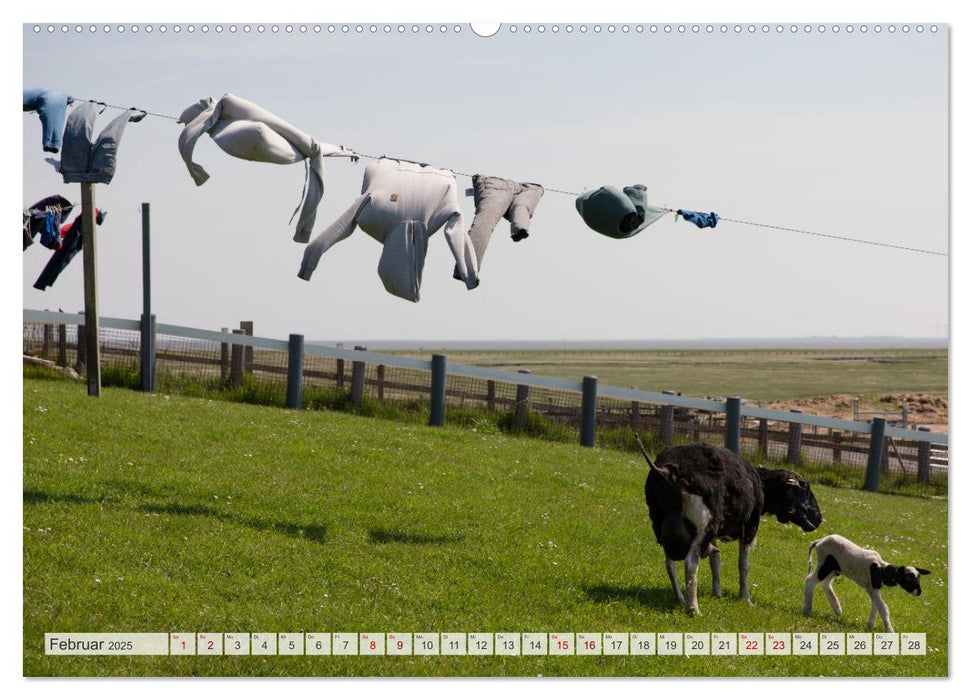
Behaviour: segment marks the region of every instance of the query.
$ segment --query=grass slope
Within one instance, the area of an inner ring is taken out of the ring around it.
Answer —
[[[877,549],[892,562],[919,563],[933,570],[919,600],[892,590],[886,595],[897,631],[928,632],[927,657],[177,657],[49,657],[42,652],[44,632],[144,631],[351,632],[864,631],[869,599],[853,583],[836,584],[844,606],[843,620],[833,617],[820,594],[814,618],[801,616],[802,584],[810,535],[765,519],[753,560],[754,608],[730,596],[716,601],[707,594],[710,577],[702,570],[702,617],[690,618],[673,606],[660,549],[652,539],[643,500],[644,463],[630,454],[452,428],[436,429],[330,412],[305,412],[111,389],[95,401],[76,383],[34,379],[24,381],[24,672],[28,675],[852,675],[947,675],[947,502],[815,488],[826,521],[818,534],[838,532]],[[724,589],[736,593],[735,544],[724,545]]]

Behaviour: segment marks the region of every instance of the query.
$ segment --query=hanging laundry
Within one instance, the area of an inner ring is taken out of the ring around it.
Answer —
[[[53,285],[60,274],[83,248],[82,214],[78,214],[70,225],[65,225],[61,230],[63,238],[62,247],[53,253],[47,264],[33,285],[33,287],[42,291]],[[107,215],[106,211],[96,209],[96,224],[101,225]]]
[[[608,185],[595,190],[582,193],[576,200],[576,208],[587,225],[594,230],[612,238],[621,239],[633,236],[668,213],[667,209],[652,206],[647,203],[647,188],[640,184],[624,187],[622,191],[616,187]]]
[[[715,228],[719,220],[718,214],[713,212],[705,213],[688,210],[678,209],[676,214],[682,217],[686,220],[694,224],[699,228]]]
[[[43,150],[48,152],[57,153],[61,146],[68,106],[74,102],[74,98],[64,93],[49,91],[39,88],[24,88],[23,93],[23,111],[36,111],[40,118],[42,126],[42,140]]]
[[[323,157],[348,157],[355,161],[360,157],[355,152],[317,141],[271,113],[249,101],[227,93],[218,101],[208,98],[203,99],[184,110],[178,121],[186,126],[179,138],[179,151],[196,185],[202,185],[209,177],[205,169],[191,160],[195,144],[207,132],[220,148],[230,155],[247,160],[279,164],[291,164],[307,160],[307,167],[304,191],[293,216],[301,211],[293,239],[299,243],[309,241],[316,215],[317,207],[323,195]]]
[[[127,122],[139,122],[147,115],[143,110],[129,109],[113,119],[102,131],[96,141],[92,140],[95,120],[107,108],[100,103],[84,102],[73,110],[68,117],[64,132],[63,154],[60,161],[48,160],[62,176],[64,183],[84,182],[109,184],[114,176],[117,163],[117,153]]]
[[[74,205],[67,199],[59,195],[52,195],[33,204],[23,211],[23,247],[25,251],[34,242],[34,238],[39,235],[41,244],[48,248],[55,250],[61,248],[61,235],[60,230],[62,222],[72,210]]]
[[[396,296],[415,302],[419,301],[420,284],[427,250],[427,239],[443,226],[446,239],[454,257],[459,274],[469,290],[478,286],[478,268],[475,249],[465,229],[463,215],[458,203],[456,182],[453,172],[406,161],[383,158],[368,165],[365,171],[361,195],[346,212],[322,232],[306,247],[298,276],[309,281],[320,258],[331,246],[349,236],[357,226],[384,246],[377,270],[387,291]]]
[[[528,237],[531,219],[539,202],[545,191],[542,186],[534,183],[519,183],[503,178],[475,174],[473,179],[475,215],[468,234],[474,245],[480,271],[486,249],[495,228],[502,217],[511,222],[511,238],[516,242]],[[455,279],[462,279],[457,268],[454,273]]]

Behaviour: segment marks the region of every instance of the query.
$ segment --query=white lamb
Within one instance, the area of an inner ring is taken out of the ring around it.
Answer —
[[[871,598],[871,608],[867,626],[873,629],[878,611],[887,632],[893,631],[887,606],[881,596],[881,587],[897,585],[915,596],[921,595],[920,576],[930,574],[929,570],[907,566],[896,566],[889,564],[874,550],[865,549],[838,535],[831,535],[810,543],[809,552],[809,571],[805,581],[804,614],[811,615],[814,591],[817,585],[821,584],[835,615],[842,615],[840,603],[831,585],[836,576],[842,574],[864,588]],[[818,552],[818,568],[813,566],[813,550]]]

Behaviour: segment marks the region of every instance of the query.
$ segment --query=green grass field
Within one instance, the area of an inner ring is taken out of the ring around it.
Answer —
[[[723,545],[725,599],[710,598],[707,568],[700,577],[702,617],[690,618],[673,605],[660,548],[653,540],[643,500],[644,462],[629,453],[453,428],[438,429],[329,411],[293,412],[275,408],[108,388],[99,400],[85,396],[83,383],[25,378],[23,394],[24,500],[24,674],[29,675],[345,675],[896,676],[939,676],[948,674],[947,502],[815,487],[825,520],[816,534],[764,519],[752,565],[754,608],[737,600],[736,544]],[[920,599],[892,590],[885,594],[897,631],[927,632],[927,656],[815,657],[56,657],[43,654],[44,632],[288,632],[584,632],[726,632],[864,631],[870,601],[854,583],[837,583],[845,615],[836,619],[819,593],[813,618],[800,614],[807,545],[813,538],[835,531],[877,549],[891,562],[931,568]]]
[[[623,387],[633,386],[646,391],[675,390],[690,396],[740,396],[749,400],[783,400],[824,395],[849,394],[868,396],[889,393],[922,392],[947,396],[948,351],[944,349],[890,349],[854,350],[467,350],[434,350],[446,353],[450,362],[510,370],[529,369],[532,373],[578,380],[586,374],[595,374],[602,383]],[[400,353],[425,359],[434,351],[427,348],[420,353]]]

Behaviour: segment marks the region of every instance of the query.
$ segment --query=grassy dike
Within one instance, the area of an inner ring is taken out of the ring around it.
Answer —
[[[328,411],[300,412],[197,398],[143,394],[109,386],[98,400],[85,397],[83,384],[25,378],[23,395],[24,427],[24,671],[26,675],[585,675],[846,676],[947,675],[947,502],[815,487],[825,520],[813,535],[764,519],[752,567],[754,608],[728,596],[717,601],[708,595],[709,573],[701,572],[702,617],[690,618],[673,606],[660,550],[651,534],[642,492],[646,468],[638,455],[449,427],[443,429]],[[845,615],[835,619],[820,596],[812,619],[800,614],[807,545],[814,537],[836,532],[877,549],[893,563],[917,563],[932,570],[920,599],[891,590],[886,596],[897,631],[927,632],[929,652],[919,657],[338,657],[51,657],[43,654],[44,632],[230,632],[691,632],[863,631],[870,601],[853,583],[837,583]],[[725,591],[737,592],[734,543],[723,546]]]

